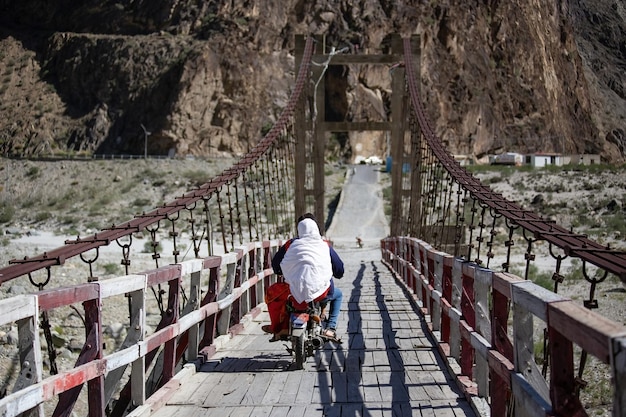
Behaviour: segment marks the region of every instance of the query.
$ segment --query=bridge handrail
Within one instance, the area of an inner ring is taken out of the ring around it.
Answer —
[[[407,87],[409,91],[411,105],[418,120],[420,128],[430,148],[444,168],[462,188],[468,191],[471,196],[492,210],[532,233],[535,239],[547,241],[563,249],[566,256],[579,257],[584,263],[588,262],[616,275],[620,278],[622,282],[626,283],[626,252],[609,248],[589,239],[583,235],[577,234],[562,227],[547,219],[543,218],[532,211],[524,209],[517,204],[507,200],[500,194],[496,193],[465,170],[443,145],[435,133],[425,112],[419,92],[415,70],[413,66],[410,38],[404,38],[404,63],[407,75]]]
[[[201,356],[209,356],[219,343],[217,336],[229,338],[242,328],[241,320],[259,313],[257,306],[263,302],[265,288],[277,280],[269,264],[272,256],[283,242],[277,240],[251,243],[237,248],[235,252],[199,259],[195,259],[133,275],[49,290],[30,295],[21,295],[0,301],[0,325],[18,322],[20,358],[29,361],[29,377],[22,373],[15,385],[14,391],[0,400],[0,414],[6,417],[16,416],[33,409],[43,416],[43,404],[59,396],[56,412],[66,413],[71,411],[82,386],[88,382],[89,398],[89,416],[104,416],[105,404],[93,399],[102,398],[106,404],[115,383],[122,377],[125,367],[132,365],[131,377],[126,387],[126,398],[136,406],[144,405],[150,394],[145,391],[144,382],[149,378],[147,370],[154,355],[162,346],[166,351],[161,379],[157,385],[162,386],[174,377],[175,369],[180,366],[184,350],[189,361]],[[39,333],[38,314],[69,306],[76,303],[86,304],[85,325],[88,335],[78,366],[44,379]],[[103,307],[109,298],[129,293],[133,305],[132,330],[121,349],[107,355],[101,350],[102,342]],[[156,331],[146,337],[146,309],[144,304],[149,290],[166,284],[169,288],[168,311]],[[179,302],[179,286],[189,284],[189,300],[180,317],[176,306]],[[210,275],[205,297],[200,300],[201,274]],[[125,404],[116,407],[112,415],[122,415]],[[226,271],[226,281],[220,282],[221,271]],[[217,296],[220,283],[224,286]]]
[[[626,411],[626,327],[591,311],[570,300],[514,275],[482,268],[475,264],[436,250],[421,240],[409,237],[392,237],[381,240],[382,259],[397,279],[419,299],[423,314],[430,317],[430,328],[444,357],[450,358],[455,365],[450,367],[475,409],[484,411],[489,406],[491,416],[505,416],[510,398],[532,416],[564,415],[586,415],[576,393],[577,384],[573,358],[574,344],[611,367],[614,392],[613,416],[623,416]],[[550,381],[544,378],[533,357],[533,316],[546,324],[549,338]],[[509,315],[511,310],[514,315],[511,328]]]

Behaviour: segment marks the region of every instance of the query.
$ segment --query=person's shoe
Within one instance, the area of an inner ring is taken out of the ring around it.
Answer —
[[[338,338],[337,337],[336,330],[332,328],[327,328],[323,330],[321,335],[326,338],[334,341],[339,342],[342,341]]]
[[[260,328],[266,333],[272,333],[271,326],[269,325],[264,325]]]
[[[274,334],[272,338],[268,341],[270,342],[274,342],[282,340],[287,340],[289,335],[289,331],[288,329],[284,329],[279,332]]]

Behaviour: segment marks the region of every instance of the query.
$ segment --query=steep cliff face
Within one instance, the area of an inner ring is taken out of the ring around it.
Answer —
[[[601,153],[609,162],[623,162],[626,148],[626,15],[623,5],[615,0],[487,2],[443,1],[439,2],[367,0],[359,1],[243,1],[216,2],[201,0],[83,2],[27,0],[16,3],[0,0],[0,70],[2,74],[0,117],[0,152],[44,155],[57,148],[111,153],[212,155],[218,152],[243,153],[255,144],[286,103],[294,77],[294,35],[299,34],[324,34],[329,45],[359,53],[382,53],[391,34],[420,35],[421,92],[438,134],[453,152],[480,156],[504,150],[525,152],[542,151]],[[353,65],[326,71],[327,120],[384,120],[389,117],[390,76],[388,67]],[[382,133],[363,133],[337,137],[335,152],[345,157],[385,155],[387,137]]]

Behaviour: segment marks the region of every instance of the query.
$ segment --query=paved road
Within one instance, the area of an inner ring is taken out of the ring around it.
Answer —
[[[380,239],[389,235],[389,225],[384,213],[382,191],[379,181],[380,175],[387,175],[380,172],[381,167],[376,165],[356,165],[349,169],[343,189],[342,194],[331,225],[325,234],[338,247],[351,247],[356,245],[356,238],[360,237],[368,247],[374,246],[379,247]]]
[[[160,392],[150,401],[159,401],[159,406],[151,413],[153,417],[185,417],[189,416],[216,417],[390,417],[394,416],[447,417],[473,417],[474,413],[443,364],[437,349],[426,332],[427,324],[419,318],[417,306],[411,302],[385,266],[380,263],[379,239],[387,235],[388,227],[383,215],[377,167],[357,166],[348,179],[332,225],[327,234],[332,240],[346,267],[345,277],[335,282],[344,295],[338,330],[343,344],[328,344],[307,362],[304,370],[293,370],[293,359],[283,342],[269,343],[269,335],[263,334],[261,326],[270,320],[266,310],[247,323],[242,332],[226,342],[213,358],[181,378],[181,385],[173,394]],[[361,236],[367,244],[362,248],[357,248],[355,236]],[[143,417],[148,413],[137,413]]]

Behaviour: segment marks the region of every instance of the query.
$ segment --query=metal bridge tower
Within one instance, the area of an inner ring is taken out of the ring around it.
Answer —
[[[359,131],[388,131],[390,136],[389,150],[392,163],[392,189],[391,236],[402,234],[400,227],[407,224],[406,214],[408,210],[410,223],[418,222],[420,210],[419,152],[420,144],[411,143],[409,120],[410,112],[405,78],[403,40],[399,35],[390,35],[385,54],[362,54],[346,53],[336,54],[326,46],[326,36],[316,36],[315,50],[312,57],[311,80],[296,110],[295,201],[295,211],[297,215],[304,213],[311,204],[321,230],[325,224],[324,177],[325,150],[328,133]],[[392,89],[389,120],[377,121],[350,121],[328,122],[325,117],[325,68],[331,65],[387,65],[390,69]],[[300,67],[306,38],[302,35],[295,35],[295,61],[296,69]],[[420,44],[418,35],[411,38],[413,67],[419,69]],[[409,208],[403,209],[403,204],[408,204]],[[402,169],[408,166],[410,170]]]

